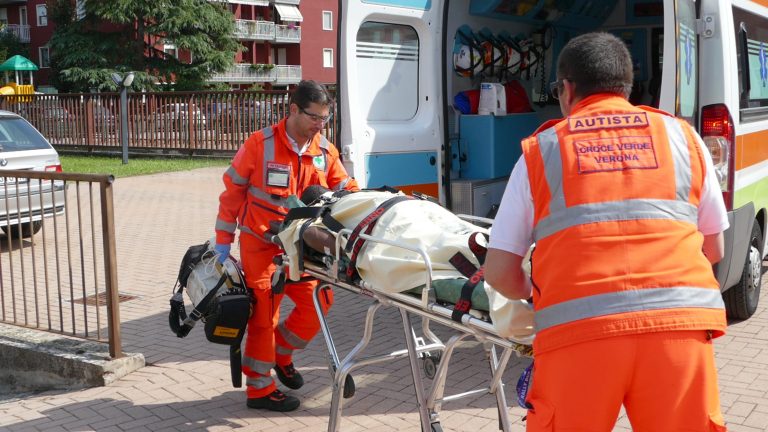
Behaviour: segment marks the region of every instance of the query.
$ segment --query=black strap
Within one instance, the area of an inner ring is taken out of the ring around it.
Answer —
[[[364,229],[366,234],[370,234],[377,220],[391,207],[400,202],[413,199],[413,197],[405,195],[398,195],[383,202],[371,213],[362,220],[354,229],[348,239],[345,249],[347,253],[351,252],[350,259],[346,269],[347,280],[351,280],[357,277],[356,264],[357,257],[365,241],[365,240],[358,237]]]
[[[333,232],[338,232],[345,227],[337,220],[331,216],[331,204],[327,205],[291,208],[283,222],[284,226],[294,220],[301,219],[315,219],[320,218],[322,223]]]
[[[299,207],[291,208],[288,212],[283,222],[284,225],[286,225],[292,221],[298,219],[313,219],[317,218],[321,216],[324,209],[324,207],[320,206],[306,206],[304,207]]]
[[[475,288],[484,278],[484,267],[479,267],[467,280],[462,287],[459,300],[454,307],[451,318],[455,321],[460,322],[463,315],[468,313],[471,307],[471,298]]]
[[[395,194],[396,194],[402,191],[397,189],[390,186],[384,185],[379,187],[373,188],[367,188],[360,190],[363,191],[372,191],[385,192],[389,192]]]
[[[343,224],[342,224],[332,216],[330,210],[323,215],[321,220],[324,225],[329,229],[335,233],[338,233],[340,230],[345,228]]]
[[[472,304],[471,298],[475,288],[480,282],[484,280],[484,267],[483,266],[487,251],[486,247],[478,243],[477,239],[478,235],[483,235],[488,241],[488,236],[486,233],[476,232],[469,236],[468,243],[469,247],[478,260],[481,266],[478,268],[462,253],[458,252],[451,257],[449,261],[467,280],[462,287],[459,299],[454,306],[451,318],[455,321],[460,322],[463,315],[469,312]]]

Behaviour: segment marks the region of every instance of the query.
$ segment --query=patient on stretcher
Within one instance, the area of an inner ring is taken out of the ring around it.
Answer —
[[[453,303],[459,301],[461,290],[470,275],[465,267],[475,269],[480,267],[481,259],[476,255],[489,230],[464,220],[434,202],[408,196],[395,191],[367,190],[356,192],[331,192],[324,188],[312,186],[301,198],[301,203],[310,203],[310,208],[292,210],[279,232],[279,238],[292,264],[306,258],[322,265],[324,258],[338,260],[345,273],[340,278],[360,278],[376,291],[391,293],[411,292],[419,294],[426,284],[428,267],[420,254],[404,248],[399,245],[423,249],[431,262],[431,284],[438,302]],[[533,312],[528,302],[507,300],[480,280],[471,295],[471,308],[489,317],[499,335],[507,337],[524,337],[533,334]],[[341,257],[335,257],[336,233],[342,228],[352,229],[352,234],[341,238]],[[397,246],[375,241],[364,241],[357,233],[364,233],[373,237],[396,242]],[[287,276],[294,281],[301,277],[301,269],[296,265],[292,265]],[[456,255],[464,256],[458,262]]]

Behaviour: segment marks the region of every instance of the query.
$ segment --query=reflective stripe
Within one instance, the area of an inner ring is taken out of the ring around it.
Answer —
[[[262,389],[266,388],[272,384],[274,379],[269,375],[266,376],[262,375],[257,377],[246,376],[246,385],[258,389]]]
[[[698,209],[690,203],[670,200],[664,200],[632,199],[634,200],[616,201],[579,205],[570,207],[541,219],[534,229],[534,240],[538,241],[561,230],[579,225],[598,222],[650,219],[671,220],[681,221],[696,224],[697,220]]]
[[[690,151],[682,126],[678,120],[671,117],[663,116],[670,144],[670,148],[674,164],[676,187],[676,196],[678,200],[684,201],[688,201],[691,188],[692,178]]]
[[[586,204],[566,207],[563,191],[563,164],[561,154],[561,146],[554,127],[547,129],[537,135],[539,151],[544,165],[545,177],[551,196],[549,207],[550,214],[538,222],[534,228],[534,240],[538,241],[561,230],[579,225],[598,222],[649,219],[677,220],[697,224],[697,208],[688,202],[692,180],[689,147],[681,124],[674,118],[664,116],[663,118],[670,144],[675,175],[675,188],[677,201],[644,199]]]
[[[640,289],[595,295],[568,301],[544,308],[535,312],[534,322],[536,331],[541,331],[551,327],[579,320],[614,314],[651,310],[678,308],[697,308],[724,309],[724,304],[720,292],[716,289],[693,287],[670,287],[662,288]]]
[[[250,235],[257,239],[269,244],[273,245],[274,244],[270,242],[261,235],[259,235],[252,230],[246,226],[240,226],[240,229],[241,233],[245,233]]]
[[[244,185],[248,183],[248,179],[243,177],[239,175],[233,166],[230,166],[225,173],[225,175],[229,176],[233,183],[237,185]]]
[[[217,218],[215,225],[215,229],[218,230],[224,231],[230,233],[234,233],[237,227],[237,223],[229,223]]]
[[[276,345],[276,353],[280,355],[290,355],[292,354],[294,350],[290,348],[278,345],[277,347]]]
[[[352,179],[349,177],[347,177],[339,183],[333,188],[334,191],[338,191],[343,190],[350,181]]]
[[[286,209],[288,205],[287,199],[283,198],[274,198],[274,196],[252,185],[248,187],[248,191],[251,195],[260,200],[268,203],[274,206],[279,207]]]
[[[273,161],[275,156],[275,148],[274,131],[272,126],[262,129],[263,137],[264,137],[263,146],[262,168],[263,178],[262,184],[264,185],[268,184],[268,172],[267,168],[268,162]]]
[[[562,179],[563,172],[562,165],[562,160],[560,150],[560,145],[554,126],[542,132],[538,135],[539,145],[542,158],[545,169],[545,175],[551,196],[550,207],[550,213],[554,213],[561,210],[565,209],[565,202],[563,190]]]
[[[278,330],[283,337],[285,341],[295,348],[300,349],[306,347],[309,341],[305,341],[293,333],[285,327],[284,323],[280,323],[278,326]]]
[[[271,370],[275,364],[274,362],[265,362],[256,359],[243,354],[242,361],[243,366],[248,368],[252,371],[264,375],[269,375]]]

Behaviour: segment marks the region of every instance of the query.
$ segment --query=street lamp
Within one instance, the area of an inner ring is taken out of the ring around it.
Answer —
[[[134,72],[128,72],[124,77],[115,71],[111,76],[112,80],[120,89],[120,112],[122,159],[123,164],[128,164],[128,118],[127,95],[127,90],[131,85],[134,79]]]

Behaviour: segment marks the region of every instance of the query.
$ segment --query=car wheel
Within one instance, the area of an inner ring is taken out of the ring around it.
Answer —
[[[737,284],[724,292],[723,297],[725,304],[728,317],[736,319],[746,319],[753,315],[757,308],[759,299],[762,273],[762,254],[760,249],[763,242],[763,236],[759,225],[755,222],[750,238],[750,242],[745,263],[740,280]]]
[[[2,226],[3,232],[8,236],[12,238],[19,238],[19,230],[21,235],[20,238],[29,238],[39,232],[42,226],[42,221],[33,221],[10,226]]]

